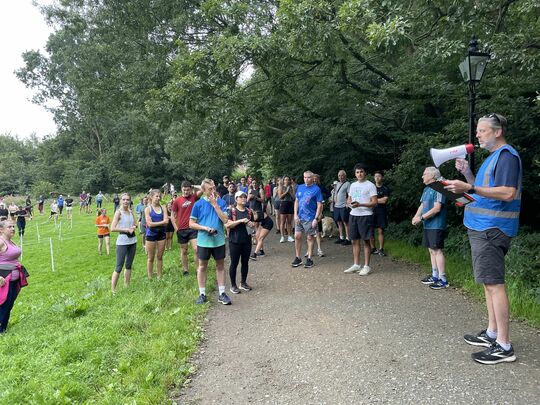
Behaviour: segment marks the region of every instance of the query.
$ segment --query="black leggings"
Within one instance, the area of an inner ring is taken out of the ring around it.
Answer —
[[[135,255],[136,251],[136,243],[128,245],[116,245],[116,263],[115,272],[119,273],[121,272],[125,261],[125,266],[126,270],[131,270]]]
[[[251,242],[242,244],[229,243],[230,265],[229,271],[231,282],[231,286],[237,286],[236,281],[237,268],[241,258],[241,282],[247,282],[248,268],[249,258],[251,251]]]

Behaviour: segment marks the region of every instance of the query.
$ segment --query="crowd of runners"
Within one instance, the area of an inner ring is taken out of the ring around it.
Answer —
[[[188,249],[193,248],[199,293],[197,304],[207,303],[206,279],[209,261],[212,257],[216,265],[219,303],[230,306],[231,300],[226,291],[225,256],[228,239],[230,293],[236,294],[253,289],[248,283],[249,261],[265,257],[264,241],[273,229],[280,235],[280,243],[294,243],[293,267],[312,268],[315,264],[313,256],[324,257],[320,237],[333,222],[337,227],[339,236],[335,243],[352,247],[352,265],[343,272],[366,276],[372,272],[370,260],[372,254],[386,255],[384,247],[384,231],[388,223],[386,207],[391,194],[380,171],[373,174],[374,183],[368,180],[366,166],[357,163],[353,169],[355,181],[348,182],[346,170],[340,170],[329,189],[323,185],[319,176],[308,170],[303,173],[303,183],[296,184],[293,177],[285,176],[260,182],[251,176],[240,178],[237,184],[225,176],[217,186],[212,179],[204,179],[199,187],[184,180],[178,196],[173,185],[168,182],[162,190],[152,188],[133,210],[132,197],[126,193],[114,196],[114,214],[111,222],[102,204],[105,196],[100,192],[96,195],[98,250],[101,255],[105,240],[106,254],[110,252],[110,231],[119,233],[116,243],[116,266],[112,276],[112,292],[116,292],[119,277],[124,268],[124,283],[129,284],[136,251],[137,231],[141,234],[147,261],[147,276],[161,278],[163,274],[163,255],[165,250],[171,249],[174,232],[179,244],[183,274],[189,275]],[[491,152],[475,176],[464,159],[456,159],[456,168],[467,181],[451,180],[445,182],[448,195],[466,193],[473,196],[473,202],[465,208],[464,223],[467,228],[473,259],[475,281],[484,285],[488,314],[488,328],[476,334],[463,336],[467,343],[488,348],[472,355],[474,360],[488,365],[516,360],[509,338],[508,299],[506,295],[504,257],[518,229],[521,198],[522,167],[519,155],[505,140],[507,121],[502,115],[492,114],[479,119],[477,137],[481,147]],[[446,198],[431,187],[440,177],[439,169],[428,166],[421,175],[425,186],[417,211],[411,221],[412,225],[423,225],[423,245],[429,249],[433,273],[421,281],[434,289],[444,289],[449,286],[445,271],[445,260],[442,251],[446,234]],[[20,287],[26,285],[25,275],[18,259],[21,250],[12,241],[16,221],[21,237],[25,226],[19,226],[19,218],[32,217],[32,204],[28,196],[25,207],[0,202],[0,266],[0,297],[4,300],[0,305],[0,333],[5,330],[11,309]],[[67,215],[72,215],[73,198],[60,195],[51,202],[50,220],[66,210]],[[83,191],[79,197],[80,213],[91,213],[91,195]],[[44,197],[38,198],[38,210],[43,215]],[[173,196],[167,204],[163,204],[163,194]],[[302,249],[304,237],[308,248]],[[240,264],[240,277],[238,281],[237,269]],[[325,205],[330,215],[325,218]]]

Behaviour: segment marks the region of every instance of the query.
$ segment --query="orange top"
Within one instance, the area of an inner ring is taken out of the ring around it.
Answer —
[[[107,216],[103,216],[101,215],[96,218],[95,224],[98,225],[106,225],[110,224],[110,218]],[[106,235],[110,233],[109,228],[107,227],[100,226],[98,227],[97,228],[97,235]]]

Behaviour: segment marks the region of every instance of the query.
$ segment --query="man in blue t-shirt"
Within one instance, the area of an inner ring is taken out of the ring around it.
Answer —
[[[415,225],[422,223],[424,228],[422,245],[428,248],[430,255],[432,270],[432,275],[420,280],[424,284],[429,285],[431,289],[443,289],[449,286],[445,272],[445,258],[443,252],[444,242],[446,235],[446,198],[442,194],[427,186],[441,177],[439,170],[434,167],[428,167],[423,171],[422,180],[426,186],[423,192],[418,209],[412,220],[412,224]]]
[[[309,170],[304,173],[304,184],[297,187],[294,208],[295,232],[295,250],[296,256],[291,266],[296,267],[300,266],[303,262],[300,258],[302,247],[302,233],[306,233],[307,237],[307,244],[308,248],[307,257],[304,267],[309,268],[313,267],[312,255],[313,247],[313,237],[317,232],[317,219],[321,215],[323,207],[322,203],[323,199],[320,188],[314,182],[314,174]]]
[[[206,283],[208,262],[212,255],[216,263],[216,276],[218,285],[219,293],[218,301],[225,305],[230,305],[231,301],[225,292],[225,273],[224,269],[225,249],[225,243],[224,224],[228,221],[227,208],[225,201],[220,198],[213,181],[209,179],[204,179],[201,185],[201,189],[204,195],[193,205],[189,223],[190,228],[198,231],[197,236],[197,256],[199,260],[199,265],[197,273],[197,278],[200,295],[196,302],[198,304],[204,304],[207,300],[205,287]]]

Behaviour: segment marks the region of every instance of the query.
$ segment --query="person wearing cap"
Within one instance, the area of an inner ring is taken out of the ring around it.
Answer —
[[[521,202],[523,168],[519,153],[506,142],[507,119],[499,114],[490,114],[479,119],[476,132],[480,147],[489,151],[489,155],[475,175],[464,159],[456,159],[456,169],[465,176],[466,182],[458,180],[450,180],[445,188],[456,193],[466,192],[474,197],[475,201],[464,208],[464,224],[467,228],[471,250],[474,276],[477,283],[483,284],[488,315],[488,328],[476,334],[463,336],[469,345],[486,347],[486,349],[472,354],[472,360],[484,364],[496,364],[502,362],[514,362],[516,358],[509,336],[509,303],[505,287],[505,263],[504,258],[511,244],[511,239],[518,233]]]
[[[234,294],[239,294],[241,290],[248,291],[252,289],[247,283],[247,279],[249,268],[249,260],[252,246],[250,233],[248,227],[253,228],[254,224],[254,220],[252,211],[246,207],[247,199],[247,194],[242,191],[237,191],[234,196],[236,201],[236,206],[232,206],[228,214],[229,220],[226,224],[229,235],[229,245],[230,263],[229,272],[231,283],[230,291]],[[239,287],[237,283],[237,268],[240,261],[241,263],[241,281]]]

